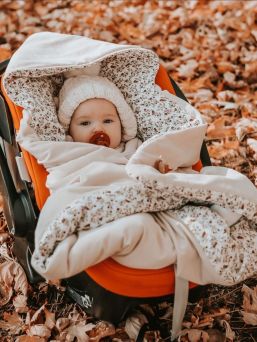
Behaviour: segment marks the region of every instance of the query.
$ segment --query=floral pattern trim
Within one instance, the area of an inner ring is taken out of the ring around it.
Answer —
[[[170,213],[185,223],[196,237],[199,243],[216,270],[225,280],[238,279],[239,272],[234,273],[234,268],[226,266],[240,260],[239,254],[243,251],[249,252],[249,238],[239,243],[243,244],[240,250],[233,248],[229,232],[230,228],[220,216],[212,211],[209,207],[214,203],[233,210],[246,218],[247,225],[252,224],[256,230],[257,220],[257,209],[256,205],[240,197],[206,190],[193,189],[189,187],[175,186],[163,186],[155,181],[151,182],[142,182],[140,181],[133,186],[124,186],[114,190],[107,189],[103,191],[96,191],[86,195],[75,201],[63,210],[59,215],[50,225],[42,237],[37,251],[34,255],[34,262],[42,269],[46,269],[48,261],[58,244],[69,236],[79,231],[84,230],[93,229],[104,224],[129,215],[142,212],[150,212],[154,213],[162,211],[171,210]],[[235,252],[229,254],[230,260],[226,262],[227,256],[225,252],[232,249]],[[245,273],[243,273],[238,281],[245,279]],[[205,231],[207,231],[211,238],[207,238]],[[190,205],[194,201],[194,206]]]
[[[190,127],[196,126],[200,124],[199,113],[195,110],[185,110],[176,98],[176,96],[171,97],[167,91],[162,91],[160,87],[155,84],[154,80],[159,67],[159,63],[158,56],[150,50],[140,49],[132,49],[122,52],[122,51],[104,58],[100,63],[100,75],[107,78],[114,83],[122,92],[126,100],[133,110],[137,119],[138,131],[138,137],[144,141],[157,134],[161,134],[165,132],[184,129]],[[62,141],[66,140],[64,127],[59,122],[57,116],[57,107],[55,103],[55,99],[58,95],[64,81],[63,73],[69,71],[78,70],[78,66],[72,67],[52,68],[25,70],[18,70],[8,75],[4,80],[4,84],[8,94],[13,101],[26,110],[30,117],[30,125],[35,131],[39,140],[48,141]],[[88,68],[92,68],[93,64],[80,66],[81,70],[85,73]]]

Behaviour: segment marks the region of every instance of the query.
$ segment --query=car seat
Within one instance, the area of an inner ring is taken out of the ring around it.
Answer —
[[[15,139],[15,133],[19,128],[19,124],[22,117],[22,108],[16,105],[10,100],[1,85],[0,102],[0,132],[1,142],[0,157],[1,179],[1,190],[4,200],[4,212],[9,230],[15,236],[14,253],[25,270],[30,282],[34,283],[42,279],[33,269],[30,263],[34,242],[34,234],[38,216],[49,194],[45,184],[47,173],[43,166],[38,164],[35,158],[26,151],[20,148]],[[133,307],[139,304],[160,302],[171,298],[174,292],[175,282],[174,270],[172,265],[158,270],[146,270],[129,268],[121,265],[110,258],[98,264],[87,269],[79,274],[64,280],[66,284],[69,295],[84,308],[86,312],[100,319],[107,320],[115,324],[119,323]],[[155,82],[162,88],[185,100],[184,95],[173,79],[170,79],[164,67],[160,66]],[[192,167],[196,170],[200,170],[202,166],[211,165],[210,160],[205,143],[203,143],[199,162]],[[9,62],[5,61],[0,64],[0,73],[3,74]],[[195,288],[196,284],[190,284],[190,288]]]

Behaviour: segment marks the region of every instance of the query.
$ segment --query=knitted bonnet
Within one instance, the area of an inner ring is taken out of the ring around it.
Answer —
[[[100,76],[82,75],[81,76],[71,77],[65,80],[59,94],[59,102],[58,117],[60,122],[67,132],[69,127],[72,116],[77,107],[83,102],[89,99],[98,98],[102,98],[107,100],[114,104],[118,112],[123,130],[122,140],[127,141],[135,137],[137,133],[137,125],[135,115],[125,100],[121,92],[116,85],[106,78]]]

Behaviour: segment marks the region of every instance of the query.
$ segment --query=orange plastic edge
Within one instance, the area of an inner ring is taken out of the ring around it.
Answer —
[[[50,193],[48,188],[44,185],[46,184],[47,172],[43,166],[38,164],[36,159],[29,153],[25,150],[21,148],[23,155],[24,159],[34,186],[35,196],[38,207],[41,210],[44,204]],[[7,103],[9,107],[12,117],[15,130],[18,131],[20,126],[20,121],[22,118],[22,107],[17,106],[10,100],[5,91],[2,80],[1,81],[1,89]]]

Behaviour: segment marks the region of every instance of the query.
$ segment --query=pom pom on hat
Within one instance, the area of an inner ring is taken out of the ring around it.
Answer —
[[[79,76],[68,78],[64,83],[59,95],[59,104],[58,117],[61,124],[62,124],[66,131],[68,131],[72,116],[77,107],[84,101],[95,98],[103,98],[114,104],[119,115],[123,129],[123,135],[122,140],[127,141],[135,137],[137,133],[137,125],[135,116],[129,105],[127,103],[117,86],[106,78],[99,76],[80,75],[82,76]]]

